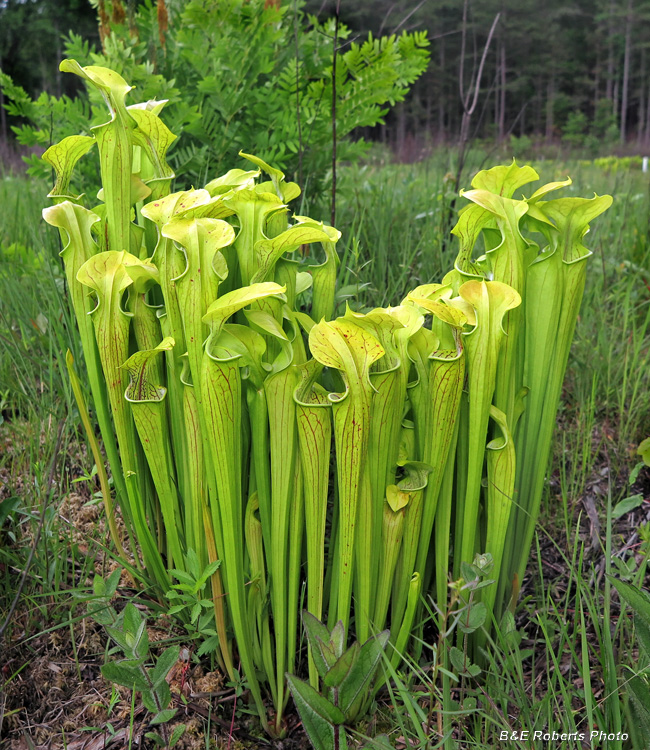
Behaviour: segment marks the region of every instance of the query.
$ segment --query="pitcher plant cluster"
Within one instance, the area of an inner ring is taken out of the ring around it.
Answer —
[[[454,267],[441,281],[416,287],[397,306],[335,315],[339,230],[288,210],[301,188],[257,157],[241,153],[251,169],[233,169],[199,189],[170,193],[173,174],[164,157],[175,138],[159,117],[164,101],[125,105],[130,86],[114,71],[65,60],[60,69],[77,74],[103,95],[110,113],[107,123],[51,147],[43,157],[57,173],[44,219],[60,230],[69,295],[77,318],[92,401],[113,478],[113,489],[98,461],[108,525],[116,550],[134,576],[148,579],[161,598],[198,562],[211,586],[209,644],[231,678],[240,664],[262,722],[279,733],[288,694],[285,676],[298,670],[300,605],[331,629],[340,621],[342,644],[353,637],[361,642],[390,627],[389,658],[403,654],[420,619],[423,594],[445,605],[448,585],[478,553],[491,555],[493,584],[479,590],[487,626],[476,634],[476,649],[517,591],[531,548],[565,368],[582,295],[589,252],[582,242],[591,221],[610,206],[611,197],[550,198],[570,181],[546,184],[526,199],[512,196],[538,176],[531,167],[501,166],[476,174],[453,232],[461,245]],[[92,210],[69,188],[75,162],[96,147],[103,187]],[[311,687],[319,687],[319,670],[309,654]]]

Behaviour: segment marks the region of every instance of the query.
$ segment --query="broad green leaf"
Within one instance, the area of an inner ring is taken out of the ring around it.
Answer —
[[[19,506],[20,502],[18,496],[5,498],[0,504],[0,530],[4,523],[11,513],[16,510]]]
[[[233,189],[250,188],[254,186],[255,178],[259,176],[260,170],[252,170],[232,169],[223,175],[208,182],[205,187],[211,196],[221,195]]]
[[[388,609],[391,591],[394,580],[398,558],[401,548],[405,518],[405,510],[412,497],[412,493],[400,490],[396,485],[388,485],[385,490],[386,499],[383,505],[380,553],[378,557],[378,573],[376,579],[377,583],[375,595],[374,626],[379,629],[384,626]]]
[[[120,75],[110,69],[97,66],[81,67],[77,61],[71,59],[63,61],[60,65],[60,71],[74,73],[98,89],[106,102],[111,117],[109,121],[92,129],[98,144],[100,155],[100,168],[107,212],[108,250],[123,251],[130,249],[130,213],[132,146],[131,133],[136,127],[135,121],[125,107],[125,97],[132,88]]]
[[[217,334],[221,330],[227,319],[240,310],[257,301],[266,297],[280,295],[285,292],[285,288],[273,282],[261,282],[229,292],[212,303],[204,316],[203,321],[212,327],[213,334]]]
[[[152,196],[153,200],[168,194],[172,179],[176,175],[166,161],[166,155],[169,147],[177,138],[166,126],[153,110],[129,108],[129,114],[136,122],[137,128],[132,135],[133,143],[142,149],[143,154],[149,162],[150,168],[146,169],[141,168],[141,177],[152,190]],[[146,173],[150,171],[151,175]]]
[[[252,278],[252,282],[261,282],[269,280],[272,276],[275,265],[283,254],[292,252],[302,245],[317,242],[329,242],[329,236],[324,230],[308,223],[304,225],[299,224],[291,227],[273,239],[261,239],[255,245],[255,250],[257,270]]]
[[[137,451],[134,426],[124,396],[127,385],[125,372],[121,365],[128,359],[130,315],[122,309],[123,291],[133,283],[126,269],[125,261],[137,265],[138,259],[125,252],[108,251],[94,255],[82,265],[77,274],[77,280],[83,285],[91,288],[96,294],[97,304],[90,314],[93,321],[97,346],[109,397],[125,483],[128,497],[127,514],[132,518],[140,545],[147,565],[166,590],[168,578],[152,533],[146,522],[141,497],[144,493],[142,475],[138,476],[137,467]]]
[[[571,178],[567,176],[567,179],[563,181],[557,181],[551,182],[537,189],[527,200],[529,205],[535,203],[549,193],[568,186],[572,184]]]
[[[522,580],[529,555],[541,501],[559,400],[586,278],[586,263],[591,252],[583,245],[583,239],[589,228],[589,223],[611,205],[611,196],[596,196],[592,199],[564,198],[534,204],[556,226],[548,232],[554,252],[549,254],[553,261],[540,262],[538,266],[552,265],[545,296],[539,296],[540,286],[527,296],[527,305],[532,302],[530,312],[526,312],[528,332],[533,330],[539,319],[542,335],[539,342],[534,342],[534,349],[527,343],[528,349],[536,359],[534,371],[529,368],[526,385],[530,387],[526,414],[517,439],[518,446],[525,444],[526,450],[518,449],[520,457],[516,483],[516,496],[527,501],[522,511],[515,511],[509,533],[522,541],[503,574],[511,581],[515,573]],[[555,303],[554,312],[550,315],[546,304],[556,289],[562,289],[561,304]],[[541,354],[548,364],[537,365]],[[535,271],[535,264],[530,269],[529,275]],[[548,320],[556,314],[556,322]],[[534,377],[539,385],[535,388]],[[539,312],[535,312],[535,301]]]
[[[330,642],[337,659],[343,652],[345,647],[346,641],[345,629],[342,621],[338,620],[335,624],[330,633]]]
[[[370,740],[369,743],[363,746],[363,750],[393,750],[393,746],[388,736],[384,734],[375,737]]]
[[[48,196],[58,203],[66,199],[76,202],[83,196],[70,194],[70,182],[73,170],[78,160],[91,150],[97,141],[90,136],[74,135],[65,138],[57,144],[50,146],[41,157],[46,162],[55,170],[56,180],[54,185]]]
[[[309,270],[313,279],[313,287],[311,316],[315,321],[330,320],[334,314],[337,272],[340,261],[336,246],[341,234],[338,230],[321,222],[315,222],[307,217],[301,216],[292,217],[303,226],[309,223],[321,229],[328,235],[329,241],[320,242],[326,258],[323,263],[309,266]]]
[[[612,518],[616,519],[621,517],[627,513],[641,506],[644,501],[644,494],[637,494],[632,496],[627,497],[616,504],[612,510]]]
[[[369,377],[371,365],[386,353],[377,338],[348,318],[340,318],[331,322],[322,321],[312,328],[309,335],[309,343],[312,354],[321,364],[341,370],[347,391],[342,395],[332,393],[329,397],[333,404],[335,441],[337,456],[337,473],[339,492],[338,564],[339,568],[337,619],[342,620],[347,632],[354,570],[357,511],[358,507],[370,508],[371,488],[366,456],[369,432],[372,388]],[[360,562],[367,569],[361,571],[361,589],[357,597],[357,634],[363,636],[369,627],[371,593],[368,589],[370,560],[365,556]],[[367,535],[362,541],[367,545]]]
[[[197,207],[209,203],[210,199],[210,195],[207,190],[201,189],[176,192],[150,202],[142,208],[142,215],[155,223],[159,230],[176,215],[182,215]]]
[[[168,746],[169,750],[173,750],[173,749],[181,738],[186,732],[186,724],[177,724],[174,728],[170,737]]]
[[[154,692],[158,699],[157,705],[168,706],[171,700],[171,692],[169,684],[165,680],[153,691],[149,691],[149,693],[153,698]]]
[[[118,662],[109,662],[100,668],[102,675],[108,681],[132,690],[143,691],[148,690],[148,685],[139,669],[134,667],[127,667],[122,665]]]
[[[492,216],[489,211],[480,205],[474,204],[464,208],[459,214],[457,223],[450,232],[459,238],[460,246],[454,267],[459,277],[457,284],[461,284],[468,279],[479,279],[484,277],[485,273],[480,264],[472,259],[474,249],[481,232],[492,220]],[[444,285],[448,285],[449,281],[446,276],[443,280]],[[454,286],[454,292],[458,287]]]
[[[636,614],[634,618],[635,631],[640,645],[645,653],[646,658],[650,660],[650,623],[646,622],[643,618]]]
[[[539,179],[537,172],[531,166],[519,167],[514,159],[510,165],[500,165],[487,170],[483,170],[476,174],[471,183],[473,188],[484,190],[509,199],[513,196],[516,190],[526,184]]]
[[[303,624],[310,648],[310,653],[313,657],[315,666],[321,678],[324,678],[328,671],[342,654],[337,651],[331,639],[331,636],[325,625],[316,617],[306,610],[303,610],[302,617]]]
[[[638,447],[637,452],[641,457],[646,466],[650,466],[650,436],[641,442]]]
[[[498,358],[505,333],[501,324],[507,311],[517,307],[521,302],[521,297],[513,288],[499,282],[484,282],[471,281],[464,284],[459,290],[461,297],[471,304],[476,312],[477,324],[471,332],[462,334],[467,355],[467,366],[469,382],[469,419],[468,454],[471,460],[468,467],[466,493],[463,502],[463,514],[459,518],[459,536],[462,540],[460,554],[456,559],[456,564],[473,561],[481,490],[482,473],[490,406],[495,390]]]
[[[650,731],[650,700],[646,681],[640,677],[633,677],[627,684],[627,688],[634,707],[634,717],[639,723],[641,728],[647,736]]]
[[[488,613],[486,605],[482,602],[475,602],[468,608],[466,616],[465,614],[461,615],[458,624],[459,629],[464,633],[472,633],[481,627],[485,623]]]
[[[507,537],[509,520],[514,501],[514,496],[516,469],[516,452],[506,415],[494,406],[490,406],[490,415],[497,425],[500,434],[487,444],[487,517],[485,550],[487,555],[491,555],[494,562],[493,577],[499,580]],[[489,628],[491,624],[490,619],[494,611],[497,592],[497,585],[492,585],[483,591],[482,598]],[[480,646],[484,645],[487,635],[481,632],[477,640]]]
[[[362,645],[352,669],[339,686],[339,705],[349,722],[357,718],[354,709],[358,704],[358,700],[369,687],[373,679],[389,639],[389,631],[385,630],[377,635],[373,636]]]
[[[312,359],[299,367],[300,381],[293,394],[296,404],[296,421],[298,433],[300,457],[304,482],[305,526],[307,545],[307,611],[319,619],[322,615],[322,607],[324,588],[326,523],[332,431],[331,424],[331,404],[324,389],[315,382],[322,370],[322,365]],[[317,687],[317,674],[310,651],[310,680],[313,687]]]
[[[155,725],[167,723],[169,721],[174,718],[177,713],[178,709],[164,709],[156,714],[150,721],[150,725]]]
[[[302,722],[314,750],[332,750],[336,747],[340,750],[347,750],[348,746],[343,725],[345,717],[339,708],[335,707],[308,684],[291,675],[287,675],[287,681]]]
[[[356,667],[360,652],[360,645],[356,640],[337,660],[329,669],[323,679],[323,685],[328,688],[338,689],[345,680],[348,679],[351,673]]]
[[[621,597],[632,609],[637,617],[650,628],[650,595],[646,592],[631,584],[614,578],[610,578],[612,584],[616,589]]]
[[[254,189],[243,189],[223,195],[223,203],[236,214],[240,227],[234,245],[242,281],[242,285],[249,285],[258,268],[255,246],[258,241],[268,239],[266,234],[267,224],[274,213],[286,212],[286,207],[276,195],[267,193],[259,194]]]

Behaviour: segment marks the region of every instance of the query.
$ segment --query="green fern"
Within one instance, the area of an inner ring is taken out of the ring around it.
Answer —
[[[170,24],[163,47],[158,32],[155,4],[140,4],[131,19],[131,27],[114,24],[99,53],[73,33],[65,40],[65,55],[81,63],[111,67],[135,85],[134,97],[141,101],[166,99],[166,121],[172,131],[181,135],[169,159],[174,171],[196,185],[235,160],[239,149],[256,154],[287,172],[296,174],[301,161],[304,181],[317,191],[332,164],[332,41],[335,31],[334,18],[320,24],[314,16],[307,17],[292,3],[266,7],[264,0],[221,0],[218,4],[208,0],[188,0],[170,5]],[[351,141],[348,136],[357,128],[380,124],[391,106],[405,98],[411,85],[425,69],[429,58],[426,31],[352,42],[337,60],[336,77],[338,156],[342,159],[357,159],[367,147],[363,140]],[[28,122],[16,129],[21,144],[46,146],[102,122],[104,106],[96,92],[88,92],[73,100],[43,94],[34,101],[5,75],[0,78],[9,113]],[[351,31],[341,23],[337,31],[340,43],[349,38]],[[43,165],[33,158],[29,172],[43,174]],[[299,22],[298,50],[294,39],[294,20]],[[88,189],[92,189],[94,176],[88,173]]]

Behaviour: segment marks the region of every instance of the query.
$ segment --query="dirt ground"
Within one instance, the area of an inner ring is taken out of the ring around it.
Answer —
[[[133,706],[131,691],[113,686],[101,677],[100,668],[106,659],[107,636],[95,621],[83,617],[84,605],[74,603],[71,618],[62,618],[54,596],[42,592],[24,599],[15,613],[0,658],[0,746],[16,750],[89,750],[156,747],[145,735],[151,731],[151,715],[137,702]],[[176,723],[186,724],[186,730],[176,746],[180,750],[206,749],[206,731],[211,735],[216,750],[251,750],[269,748],[276,750],[306,750],[310,746],[292,706],[287,707],[287,736],[280,741],[261,737],[258,723],[247,707],[246,694],[237,696],[218,671],[208,671],[207,665],[179,661],[168,677],[177,714],[168,727],[171,734]],[[91,494],[86,484],[74,484],[75,491],[62,498],[57,508],[62,526],[83,555],[95,556],[89,568],[106,575],[115,564],[106,560],[92,540],[106,539],[101,506],[88,504]],[[582,497],[576,500],[570,511],[574,520],[580,518],[580,536],[585,543],[586,558],[594,565],[597,586],[604,573],[605,561],[601,541],[604,537],[602,523],[609,479],[607,466],[602,462],[589,478]],[[542,571],[546,583],[561,597],[572,583],[557,543],[563,535],[541,535],[540,539]],[[616,522],[614,530],[615,555],[624,561],[639,555],[639,525],[650,520],[648,502]],[[174,635],[182,637],[184,632],[160,617],[148,632],[155,654],[155,643]],[[521,596],[534,595],[539,578],[537,561],[533,562],[523,583]],[[521,648],[535,647],[536,634],[523,615],[517,623],[527,634]],[[640,492],[650,499],[650,473],[646,469],[629,493]],[[602,688],[602,677],[594,670],[593,687],[597,695]],[[68,580],[69,588],[91,584],[90,575],[86,580]],[[0,501],[9,478],[0,472]],[[181,655],[188,654],[193,644],[181,642]],[[551,492],[559,492],[557,479],[552,480]],[[531,674],[543,674],[543,669],[531,666]]]

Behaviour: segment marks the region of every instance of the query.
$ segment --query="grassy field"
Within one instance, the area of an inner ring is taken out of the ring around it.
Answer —
[[[370,722],[359,725],[359,738],[386,732],[393,748],[435,748],[431,737],[443,709],[456,712],[455,733],[445,746],[491,748],[507,733],[507,747],[531,747],[530,742],[513,733],[524,731],[586,733],[587,745],[573,737],[566,747],[589,747],[589,732],[629,733],[629,740],[594,738],[593,747],[647,748],[647,737],[630,700],[630,686],[645,663],[637,648],[631,618],[610,583],[609,575],[643,586],[650,552],[650,468],[638,468],[637,446],[650,432],[650,177],[635,164],[544,161],[533,164],[544,181],[573,177],[567,195],[613,194],[615,205],[595,225],[586,242],[593,254],[559,414],[554,455],[534,550],[515,616],[492,643],[481,677],[454,684],[436,667],[437,634],[430,621],[423,624],[422,660],[403,665],[377,699]],[[0,548],[0,649],[4,654],[0,681],[0,739],[17,744],[79,747],[83,737],[114,733],[123,747],[129,724],[142,719],[128,692],[110,687],[98,673],[108,647],[102,629],[86,618],[78,596],[87,590],[94,572],[106,574],[115,568],[99,503],[97,482],[66,373],[65,352],[70,348],[80,368],[80,346],[67,302],[56,234],[39,219],[48,186],[17,176],[0,179]],[[337,225],[342,230],[339,303],[358,308],[396,303],[416,284],[438,280],[452,264],[456,251],[448,233],[462,202],[453,179],[446,167],[446,153],[418,165],[375,164],[341,170]],[[207,737],[216,735],[218,748],[263,747],[237,685],[226,684],[209,661],[190,661],[191,692],[185,692],[186,722],[191,729],[178,747],[209,747]],[[151,640],[183,643],[183,633],[166,617],[151,612]],[[326,195],[295,212],[329,217]],[[297,727],[281,747],[308,747],[304,734]],[[469,165],[476,169],[486,157],[476,152]],[[531,743],[535,748],[549,746],[542,736]]]

